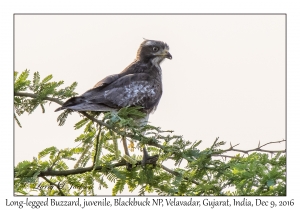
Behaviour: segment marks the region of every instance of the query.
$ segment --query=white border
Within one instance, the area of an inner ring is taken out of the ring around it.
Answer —
[[[1,122],[1,176],[2,180],[1,189],[1,209],[12,209],[5,205],[5,199],[14,200],[26,200],[26,197],[18,198],[12,196],[13,187],[13,166],[12,162],[13,158],[13,98],[13,75],[12,71],[13,61],[13,14],[16,13],[287,13],[287,41],[288,45],[287,60],[287,65],[288,69],[287,74],[287,109],[288,173],[288,185],[287,197],[273,198],[275,197],[264,197],[263,199],[267,201],[289,200],[294,199],[295,203],[294,208],[299,207],[299,201],[297,193],[299,188],[298,176],[299,172],[298,154],[300,130],[299,91],[300,76],[299,63],[300,36],[299,31],[300,24],[299,5],[298,1],[278,1],[274,0],[262,1],[253,0],[251,1],[226,1],[222,0],[214,1],[163,1],[159,0],[143,1],[104,1],[64,1],[23,1],[19,0],[15,1],[11,1],[6,0],[0,2],[1,20],[0,18],[1,30],[1,37],[0,41],[1,51],[0,57],[2,69],[0,79],[2,105],[0,110]],[[41,200],[46,199],[34,197],[33,200]],[[256,200],[252,196],[248,200]],[[136,207],[121,207],[124,208],[138,208]],[[209,199],[213,200],[215,198],[211,197]],[[74,207],[69,207],[69,209],[74,209]],[[265,207],[255,207],[261,209]],[[137,198],[142,200],[146,198]],[[278,207],[275,209],[284,209]],[[181,200],[185,198],[177,198]],[[51,207],[43,207],[46,209]],[[60,209],[64,207],[56,207]],[[243,209],[239,207],[235,209]]]

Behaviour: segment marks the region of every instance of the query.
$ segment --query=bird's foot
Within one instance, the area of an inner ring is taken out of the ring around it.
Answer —
[[[143,149],[143,158],[141,162],[141,165],[144,169],[147,163],[148,164],[156,165],[156,163],[158,159],[159,156],[158,155],[150,156],[149,155],[145,147]]]
[[[131,164],[128,162],[126,162],[126,169],[129,171],[133,170],[132,169],[132,164]]]

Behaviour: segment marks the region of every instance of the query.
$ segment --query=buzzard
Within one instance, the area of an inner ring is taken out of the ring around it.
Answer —
[[[59,111],[64,109],[68,109],[76,111],[116,111],[123,107],[134,106],[141,106],[144,113],[146,113],[146,122],[150,113],[154,112],[159,102],[162,95],[162,71],[160,65],[165,58],[172,59],[172,57],[169,51],[169,46],[165,43],[161,41],[151,40],[144,40],[141,44],[137,52],[136,59],[131,64],[118,74],[114,74],[106,77],[100,81],[91,89],[80,96],[70,98],[59,108],[54,111]],[[145,157],[146,150],[145,149],[144,155]]]

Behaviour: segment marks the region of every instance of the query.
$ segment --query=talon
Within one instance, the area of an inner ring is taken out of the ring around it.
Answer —
[[[126,169],[129,171],[133,170],[132,169],[132,164],[131,164],[127,162],[126,163]]]

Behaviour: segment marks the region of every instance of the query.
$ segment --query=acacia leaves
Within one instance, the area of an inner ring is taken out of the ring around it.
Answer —
[[[238,195],[286,195],[286,157],[284,153],[277,153],[271,156],[271,152],[245,152],[245,156],[238,154],[225,159],[225,152],[234,151],[234,145],[224,151],[225,142],[217,138],[209,148],[202,148],[201,140],[189,141],[178,135],[174,135],[172,130],[163,130],[158,127],[151,125],[138,126],[136,121],[146,116],[141,111],[141,107],[125,107],[116,112],[80,112],[80,118],[73,128],[82,132],[74,141],[77,147],[62,149],[58,149],[56,145],[45,149],[37,154],[36,158],[31,161],[22,161],[15,166],[14,172],[15,180],[14,185],[16,195],[96,195],[103,194],[101,190],[105,188],[111,188],[111,195],[123,194],[126,187],[131,193],[142,195],[152,194],[176,196]],[[19,124],[16,114],[31,113],[39,106],[45,111],[45,103],[51,102],[62,104],[59,100],[68,98],[77,95],[74,91],[77,82],[66,88],[58,89],[64,82],[51,82],[51,75],[41,79],[38,72],[34,73],[32,80],[28,80],[30,71],[26,70],[19,75],[15,71],[15,120]],[[156,163],[147,163],[145,167],[141,166],[142,157],[138,151],[146,145],[150,156],[158,156]],[[130,143],[131,156],[123,155],[123,149],[120,145],[121,139]],[[66,110],[58,116],[59,125],[63,125],[71,111]],[[127,170],[126,163],[132,164],[131,170]],[[262,151],[260,145],[255,149],[249,151]]]
[[[35,72],[32,81],[28,79],[30,71],[26,69],[18,77],[18,72],[14,72],[14,93],[15,95],[14,100],[14,104],[15,112],[14,117],[18,125],[21,127],[21,124],[16,115],[21,115],[26,112],[30,114],[39,106],[41,107],[43,114],[45,111],[44,105],[48,102],[47,100],[50,96],[53,100],[51,101],[59,102],[59,100],[68,98],[77,95],[74,91],[77,85],[76,81],[69,86],[64,88],[58,89],[65,82],[61,81],[57,82],[52,82],[52,75],[47,76],[41,80],[39,72]],[[62,116],[61,124],[65,123],[63,122],[65,116]],[[34,97],[29,98],[33,95]]]
[[[242,157],[237,156],[237,158],[232,159],[228,162],[229,170],[225,171],[225,176],[229,177],[231,181],[231,185],[235,186],[236,189],[235,194],[250,195],[285,195],[286,187],[286,157],[279,154],[272,158],[269,157],[269,155],[255,152],[246,157],[240,158]],[[225,193],[231,195],[232,192]]]

